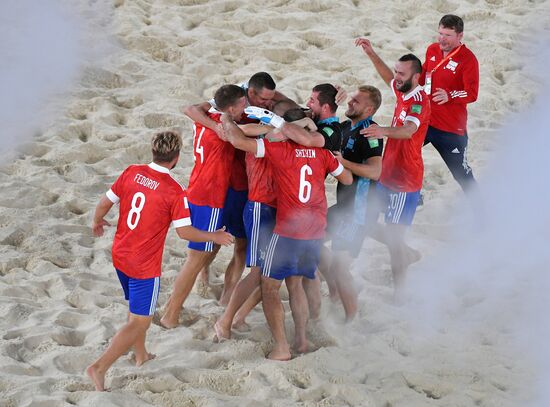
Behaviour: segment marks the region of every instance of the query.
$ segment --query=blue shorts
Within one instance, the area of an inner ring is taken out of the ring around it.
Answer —
[[[288,277],[295,276],[302,276],[311,279],[315,279],[315,274],[320,258],[320,248],[322,244],[322,240],[303,240],[287,238],[274,233],[269,244],[264,265],[262,267],[262,275],[273,279],[282,280]]]
[[[125,299],[129,301],[129,309],[132,314],[144,316],[153,316],[156,306],[160,289],[160,277],[156,277],[147,279],[137,279],[129,277],[121,271],[117,269],[115,269],[125,294]]]
[[[247,238],[245,227],[243,220],[243,216],[244,208],[247,202],[248,191],[236,191],[230,187],[227,192],[223,213],[223,223],[226,227],[228,232],[237,238]]]
[[[223,209],[217,208],[212,208],[208,206],[201,206],[195,205],[189,202],[189,208],[191,215],[191,220],[192,226],[200,230],[205,231],[213,232],[221,228],[223,224],[222,223]],[[189,241],[188,248],[200,251],[212,252],[214,248],[214,244],[212,241],[206,242],[195,242]]]
[[[247,245],[246,260],[247,267],[258,267],[262,265],[266,255],[267,247],[271,238],[275,224],[276,209],[268,205],[259,202],[247,201],[244,209],[243,218],[246,230]]]
[[[381,200],[381,212],[385,212],[385,223],[392,224],[411,225],[415,214],[420,195],[420,191],[408,192],[400,192],[392,190],[379,183],[377,185],[377,192]]]

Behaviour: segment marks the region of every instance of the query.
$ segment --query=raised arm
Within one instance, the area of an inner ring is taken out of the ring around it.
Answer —
[[[369,138],[377,138],[386,137],[396,139],[410,139],[417,129],[417,124],[410,120],[406,120],[403,126],[397,127],[381,127],[377,125],[372,125],[367,128],[361,130],[360,133]]]
[[[325,140],[323,136],[316,131],[311,131],[298,125],[294,123],[285,123],[280,129],[282,134],[286,137],[301,145],[308,147],[323,147],[325,144]]]
[[[208,102],[202,102],[202,103],[184,106],[181,109],[182,112],[192,120],[199,123],[208,128],[214,131],[219,135],[221,135],[222,128],[219,124],[210,118],[207,114],[211,107],[211,104]]]
[[[236,124],[231,118],[228,114],[222,114],[221,119],[222,124],[225,135],[228,141],[237,149],[252,153],[256,156],[257,150],[257,140],[245,136],[243,132]]]
[[[369,40],[365,38],[358,38],[355,42],[355,46],[361,46],[365,53],[370,59],[378,73],[387,85],[390,86],[391,81],[394,77],[392,71],[378,55],[374,50]]]

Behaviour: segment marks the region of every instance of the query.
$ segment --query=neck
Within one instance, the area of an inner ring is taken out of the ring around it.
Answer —
[[[321,113],[319,117],[319,120],[324,120],[329,118],[337,116],[336,115],[336,113],[328,112],[330,113]]]
[[[457,48],[463,44],[461,43],[459,43],[459,44],[448,51],[444,51],[443,54],[444,59],[448,54],[452,52]]]
[[[371,116],[369,115],[362,115],[362,116],[352,119],[350,119],[351,121],[352,126],[355,126],[360,122]]]
[[[169,170],[170,170],[174,167],[175,163],[173,159],[171,162],[164,162],[152,161],[157,165],[163,167]]]

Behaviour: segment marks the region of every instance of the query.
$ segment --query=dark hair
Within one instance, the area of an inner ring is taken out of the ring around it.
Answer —
[[[253,75],[249,80],[248,84],[249,88],[253,88],[259,91],[264,88],[271,90],[275,90],[276,85],[272,77],[268,73],[264,72],[258,72]]]
[[[464,28],[464,23],[462,19],[458,16],[451,14],[447,14],[442,17],[439,23],[439,26],[444,27],[442,28],[452,29],[457,33],[459,34],[463,32]]]
[[[413,54],[406,54],[399,58],[399,61],[403,62],[410,61],[411,60],[414,73],[422,73],[422,64],[419,58],[417,57]]]
[[[381,104],[382,98],[381,93],[379,89],[373,86],[367,85],[363,85],[358,87],[359,91],[368,95],[370,101],[371,101],[374,108],[374,112],[376,112],[379,108]]]
[[[291,122],[299,120],[306,117],[306,113],[300,108],[293,108],[286,111],[283,117],[286,122]]]
[[[272,109],[274,113],[280,116],[283,116],[288,110],[298,108],[299,110],[300,106],[297,103],[289,99],[284,99],[277,102],[273,105],[273,109]]]
[[[321,106],[327,104],[328,104],[332,112],[336,112],[338,106],[337,105],[335,100],[337,92],[337,89],[331,84],[326,83],[324,84],[320,84],[315,86],[312,90],[314,92],[318,92],[318,99]]]
[[[244,89],[236,85],[223,85],[215,92],[214,99],[216,106],[220,110],[224,110],[230,106],[234,105],[239,99],[245,96],[245,92]]]
[[[177,133],[172,131],[164,131],[166,132],[161,132],[154,135],[151,142],[153,161],[157,163],[169,163],[176,157],[179,155],[182,144],[181,136]]]

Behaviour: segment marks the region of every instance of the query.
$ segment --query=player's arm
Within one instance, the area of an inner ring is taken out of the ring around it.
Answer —
[[[94,236],[98,237],[104,235],[104,226],[111,226],[108,222],[104,220],[104,218],[114,204],[105,194],[100,200],[96,207],[93,219],[91,228]]]
[[[398,127],[381,127],[374,124],[360,131],[365,137],[378,139],[379,138],[386,137],[396,139],[410,139],[416,131],[420,123],[417,118],[412,117],[417,121],[410,120],[406,120],[402,126]]]
[[[342,172],[338,175],[334,177],[341,183],[345,185],[351,185],[353,182],[353,176],[350,170],[345,168],[344,168]]]
[[[208,128],[219,134],[220,127],[218,125],[218,123],[211,119],[207,114],[211,107],[211,104],[208,102],[203,102],[201,103],[184,106],[181,109],[182,112],[192,120],[199,123]]]
[[[378,55],[374,50],[369,40],[365,38],[359,38],[355,40],[355,45],[361,47],[365,53],[369,58],[373,64],[376,70],[380,76],[388,86],[392,86],[390,84],[394,76],[392,71]]]
[[[256,156],[257,150],[257,140],[245,136],[243,132],[236,124],[231,118],[228,114],[222,114],[221,119],[222,124],[225,135],[228,141],[237,149],[252,153]]]
[[[298,125],[294,123],[286,123],[280,128],[281,132],[286,138],[290,139],[299,144],[308,147],[324,147],[325,143],[325,139],[319,132],[315,131],[311,131]]]
[[[229,233],[225,231],[225,227],[219,229],[214,232],[209,232],[200,230],[190,225],[175,228],[176,232],[180,238],[188,241],[199,242],[207,242],[212,241],[218,245],[227,246],[234,242],[234,237]]]
[[[346,168],[350,170],[354,175],[361,177],[370,179],[376,181],[379,179],[381,173],[382,165],[382,156],[376,156],[370,157],[363,163],[357,163],[344,159],[340,153],[336,153],[335,155],[340,163]]]
[[[239,125],[237,126],[241,129],[245,136],[250,137],[254,137],[266,134],[274,129],[274,128],[268,125],[258,124],[254,123],[250,123],[250,124]]]

